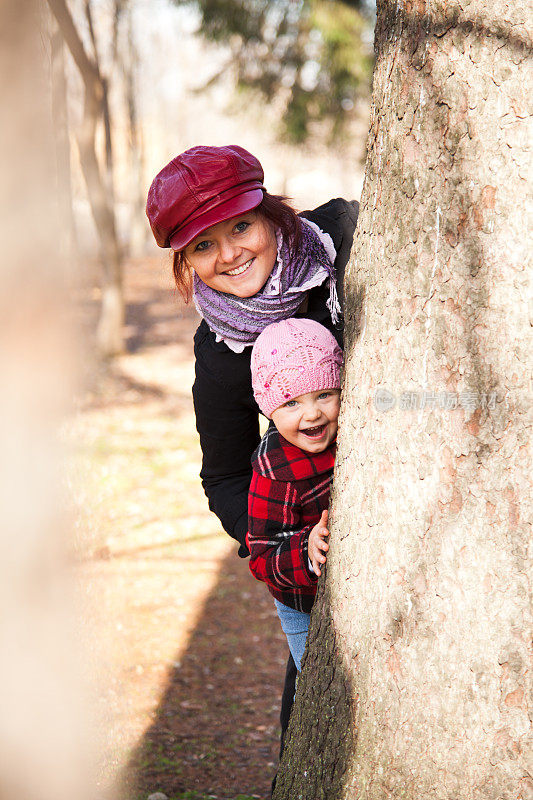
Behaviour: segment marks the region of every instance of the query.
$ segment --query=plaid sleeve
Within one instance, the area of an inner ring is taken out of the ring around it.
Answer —
[[[301,513],[294,487],[288,482],[271,480],[253,471],[249,494],[249,516],[248,543],[250,550],[250,569],[257,579],[263,581],[279,591],[297,587],[310,587],[316,584],[317,576],[310,571],[308,564],[308,537],[313,524],[300,528]]]

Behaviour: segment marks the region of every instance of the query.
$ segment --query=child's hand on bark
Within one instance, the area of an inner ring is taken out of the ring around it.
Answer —
[[[321,567],[326,563],[326,554],[329,549],[329,545],[325,540],[330,534],[327,528],[328,516],[328,511],[324,510],[318,523],[310,530],[308,541],[308,555],[314,571],[317,576],[321,576]]]

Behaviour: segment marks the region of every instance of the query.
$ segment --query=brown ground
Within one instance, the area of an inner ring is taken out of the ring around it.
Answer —
[[[235,545],[208,510],[198,477],[200,457],[190,394],[193,374],[192,338],[197,322],[196,313],[182,304],[173,292],[166,261],[148,260],[127,264],[127,353],[105,369],[91,358],[97,291],[81,303],[86,333],[85,388],[77,413],[67,426],[67,440],[72,443],[71,480],[76,507],[76,574],[86,605],[85,617],[91,671],[97,676],[97,709],[101,754],[100,782],[105,795],[136,800],[161,791],[171,798],[209,796],[226,800],[240,795],[267,798],[276,763],[279,740],[279,707],[287,650],[269,593],[249,574],[247,562],[237,558]]]

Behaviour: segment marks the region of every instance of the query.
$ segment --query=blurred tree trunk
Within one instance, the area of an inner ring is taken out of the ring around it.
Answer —
[[[120,74],[125,104],[128,134],[127,141],[129,161],[129,194],[128,203],[130,211],[129,216],[128,242],[130,255],[139,256],[144,254],[149,232],[145,215],[144,166],[144,145],[138,112],[137,93],[137,76],[139,68],[139,56],[134,34],[133,5],[129,0],[114,0],[113,53],[114,71]]]
[[[531,737],[531,572],[528,492],[531,464],[528,447],[531,301],[525,268],[528,255],[524,201],[528,190],[527,115],[531,96],[523,72],[531,47],[525,28],[531,11],[529,0],[431,0],[378,0],[373,106],[365,178],[356,238],[346,279],[346,371],[332,513],[331,549],[326,575],[314,608],[308,651],[274,797],[278,800],[376,800],[380,799],[525,800],[533,796]]]
[[[130,238],[131,251],[133,255],[140,256],[144,253],[148,239],[149,228],[146,224],[145,208],[146,200],[144,182],[144,139],[137,106],[137,77],[139,69],[139,53],[135,42],[133,20],[133,11],[130,2],[127,14],[127,56],[125,60],[125,66],[126,96],[128,113],[131,169],[131,200],[132,206]]]
[[[65,515],[65,488],[59,430],[73,389],[72,366],[77,360],[73,331],[68,324],[70,296],[66,286],[60,242],[62,204],[58,202],[58,180],[52,115],[51,66],[46,8],[37,0],[3,0],[0,4],[0,80],[3,98],[0,107],[0,238],[2,243],[0,307],[0,506],[2,510],[0,540],[0,797],[28,800],[93,800],[97,791],[89,766],[92,755],[79,666],[80,620],[73,617],[81,599],[73,597],[72,576],[67,569],[68,526]]]
[[[82,124],[77,134],[79,154],[92,212],[100,242],[103,271],[102,302],[98,331],[98,341],[103,356],[113,356],[123,351],[123,333],[124,309],[122,271],[122,255],[116,229],[113,194],[109,187],[109,168],[105,179],[99,164],[96,151],[96,135],[98,122],[105,114],[106,85],[102,78],[97,61],[88,57],[65,0],[47,0],[78,69],[85,87],[84,112]],[[106,125],[107,161],[109,166],[110,152],[110,125]]]
[[[114,181],[114,168],[111,115],[109,99],[109,80],[102,74],[93,17],[91,0],[85,0],[84,8],[93,50],[93,61],[101,88],[101,111],[104,128],[105,152],[105,181],[110,204],[114,207],[115,202]]]
[[[76,259],[76,231],[74,218],[71,171],[67,97],[67,84],[65,70],[65,47],[63,38],[56,24],[52,27],[51,40],[52,86],[52,111],[55,135],[55,143],[58,183],[58,194],[60,206],[60,216],[62,223],[59,232],[62,252],[70,264]]]

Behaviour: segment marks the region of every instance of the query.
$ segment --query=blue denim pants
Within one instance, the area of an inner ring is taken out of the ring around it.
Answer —
[[[298,671],[301,672],[301,661],[305,648],[310,619],[310,614],[298,611],[283,604],[274,598],[276,608],[281,624],[282,629],[286,636],[290,651]]]

